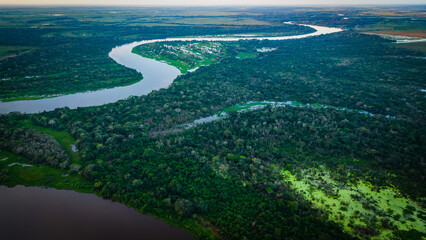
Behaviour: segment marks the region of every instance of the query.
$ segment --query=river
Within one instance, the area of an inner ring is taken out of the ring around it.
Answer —
[[[381,37],[387,39],[395,41],[395,43],[399,44],[410,43],[415,43],[426,42],[426,38],[420,37],[415,37],[396,35],[383,34],[375,33],[366,33],[364,34],[372,35],[376,35]]]
[[[0,114],[4,114],[12,112],[31,113],[36,113],[44,111],[50,111],[57,108],[66,107],[73,109],[80,107],[99,106],[104,104],[111,103],[133,96],[139,96],[146,95],[153,91],[168,87],[181,73],[177,68],[162,62],[140,56],[131,52],[134,47],[143,44],[156,42],[179,41],[228,41],[251,40],[281,40],[298,39],[317,36],[325,34],[330,34],[342,31],[342,29],[310,25],[303,25],[317,30],[312,33],[300,35],[275,37],[232,37],[228,38],[220,37],[214,37],[206,38],[202,37],[186,38],[174,38],[158,39],[135,42],[113,48],[109,54],[110,57],[120,64],[140,72],[143,76],[143,80],[131,85],[122,87],[118,87],[58,96],[58,97],[33,100],[26,100],[7,102],[0,102]]]
[[[85,194],[67,190],[59,190],[48,188],[18,186],[14,188],[0,187],[0,239],[156,239],[194,239],[186,233],[170,225],[152,217],[138,213],[136,210],[129,208],[122,204],[103,199],[93,194]],[[133,69],[143,74],[143,80],[128,86],[64,95],[52,98],[7,102],[0,102],[0,113],[20,112],[25,113],[34,113],[53,110],[57,108],[66,107],[73,109],[80,107],[97,106],[118,101],[129,97],[146,95],[155,90],[166,88],[181,74],[178,69],[165,63],[140,56],[131,52],[134,47],[142,44],[171,41],[219,41],[258,40],[278,40],[297,39],[339,32],[343,29],[304,25],[314,28],[315,32],[308,34],[294,36],[272,37],[214,38],[175,38],[159,39],[129,43],[112,49],[109,56],[120,64]]]
[[[67,190],[59,190],[48,188],[18,186],[13,188],[0,186],[0,239],[130,239],[194,239],[186,233],[170,225],[152,217],[138,213],[136,210],[129,208],[122,204],[103,199],[93,194],[85,194]],[[66,107],[73,109],[80,107],[97,106],[118,101],[129,97],[146,95],[155,90],[166,88],[181,74],[178,69],[165,63],[140,56],[131,52],[134,47],[143,44],[156,42],[179,41],[227,41],[250,40],[279,40],[298,39],[339,32],[343,29],[308,25],[303,25],[316,29],[314,33],[292,36],[275,37],[205,38],[201,37],[191,38],[175,38],[159,39],[135,42],[113,48],[109,54],[110,57],[120,64],[133,69],[143,74],[143,80],[128,86],[64,95],[52,98],[6,102],[0,102],[0,113],[4,114],[12,112],[33,113],[53,110],[57,108]]]
[[[93,194],[88,194],[67,190],[59,190],[50,188],[30,187],[18,186],[11,189],[0,185],[0,239],[17,240],[59,239],[63,240],[72,239],[82,240],[87,239],[119,240],[124,239],[128,240],[139,239],[180,239],[184,240],[195,239],[188,234],[179,229],[151,216],[141,214],[135,210],[119,203],[104,199]]]

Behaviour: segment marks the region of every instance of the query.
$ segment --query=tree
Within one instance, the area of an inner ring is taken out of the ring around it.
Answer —
[[[194,209],[193,204],[190,200],[179,198],[181,199],[176,200],[175,205],[175,210],[179,215],[183,217],[187,217],[191,215],[192,214]]]

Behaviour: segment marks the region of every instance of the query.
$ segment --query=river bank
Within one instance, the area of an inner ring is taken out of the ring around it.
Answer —
[[[220,37],[206,38],[202,37],[186,38],[171,38],[147,40],[127,44],[113,48],[108,55],[119,64],[135,70],[143,74],[143,80],[131,85],[95,91],[84,92],[43,99],[25,100],[6,102],[0,102],[0,114],[6,114],[11,112],[32,113],[37,113],[45,111],[51,111],[57,108],[67,107],[73,109],[80,107],[98,106],[118,101],[133,96],[141,96],[146,95],[155,90],[166,88],[181,74],[178,69],[165,63],[157,61],[153,59],[145,58],[139,55],[132,53],[132,49],[139,45],[157,42],[186,41],[228,41],[251,40],[266,40],[277,41],[295,39],[299,39],[327,34],[337,33],[344,30],[338,28],[334,28],[319,26],[300,24],[312,28],[316,31],[308,34],[276,37],[250,37],[228,38]]]

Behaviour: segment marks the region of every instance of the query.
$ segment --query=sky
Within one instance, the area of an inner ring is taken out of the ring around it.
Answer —
[[[215,6],[238,5],[285,5],[360,5],[370,5],[393,4],[398,4],[402,5],[411,4],[419,4],[426,5],[426,0],[297,0],[222,0],[0,0],[0,5],[128,5],[151,6]]]

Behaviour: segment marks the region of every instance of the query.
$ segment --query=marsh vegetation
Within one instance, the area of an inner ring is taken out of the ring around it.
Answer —
[[[370,8],[352,9],[253,9],[229,11],[184,10],[180,9],[169,10],[159,9],[155,15],[149,10],[100,9],[93,17],[82,17],[86,10],[55,9],[54,14],[42,13],[46,9],[17,10],[1,15],[1,26],[0,43],[8,47],[13,40],[19,46],[38,46],[30,52],[11,58],[1,59],[0,78],[11,78],[2,82],[2,97],[65,93],[68,89],[81,91],[125,84],[141,78],[140,74],[117,64],[107,57],[108,52],[117,45],[138,40],[184,36],[259,33],[270,32],[309,33],[309,28],[281,23],[287,21],[346,28],[344,32],[310,38],[281,41],[244,40],[236,42],[172,42],[143,45],[134,49],[155,59],[169,62],[184,71],[202,65],[195,71],[181,75],[167,88],[101,106],[74,109],[64,108],[36,114],[12,113],[0,116],[0,184],[11,186],[19,184],[50,186],[92,192],[114,200],[178,226],[198,239],[421,239],[425,237],[425,169],[426,143],[425,52],[414,48],[404,48],[390,40],[362,33],[390,21],[399,32],[403,21],[414,29],[418,20],[407,20],[407,15],[419,18],[417,8],[401,10]],[[181,127],[186,124],[225,112],[227,117],[186,129]],[[30,45],[18,36],[31,36],[38,44]],[[88,81],[80,84],[74,74]],[[47,76],[52,78],[27,78],[23,76]],[[22,20],[10,20],[24,12]]]

